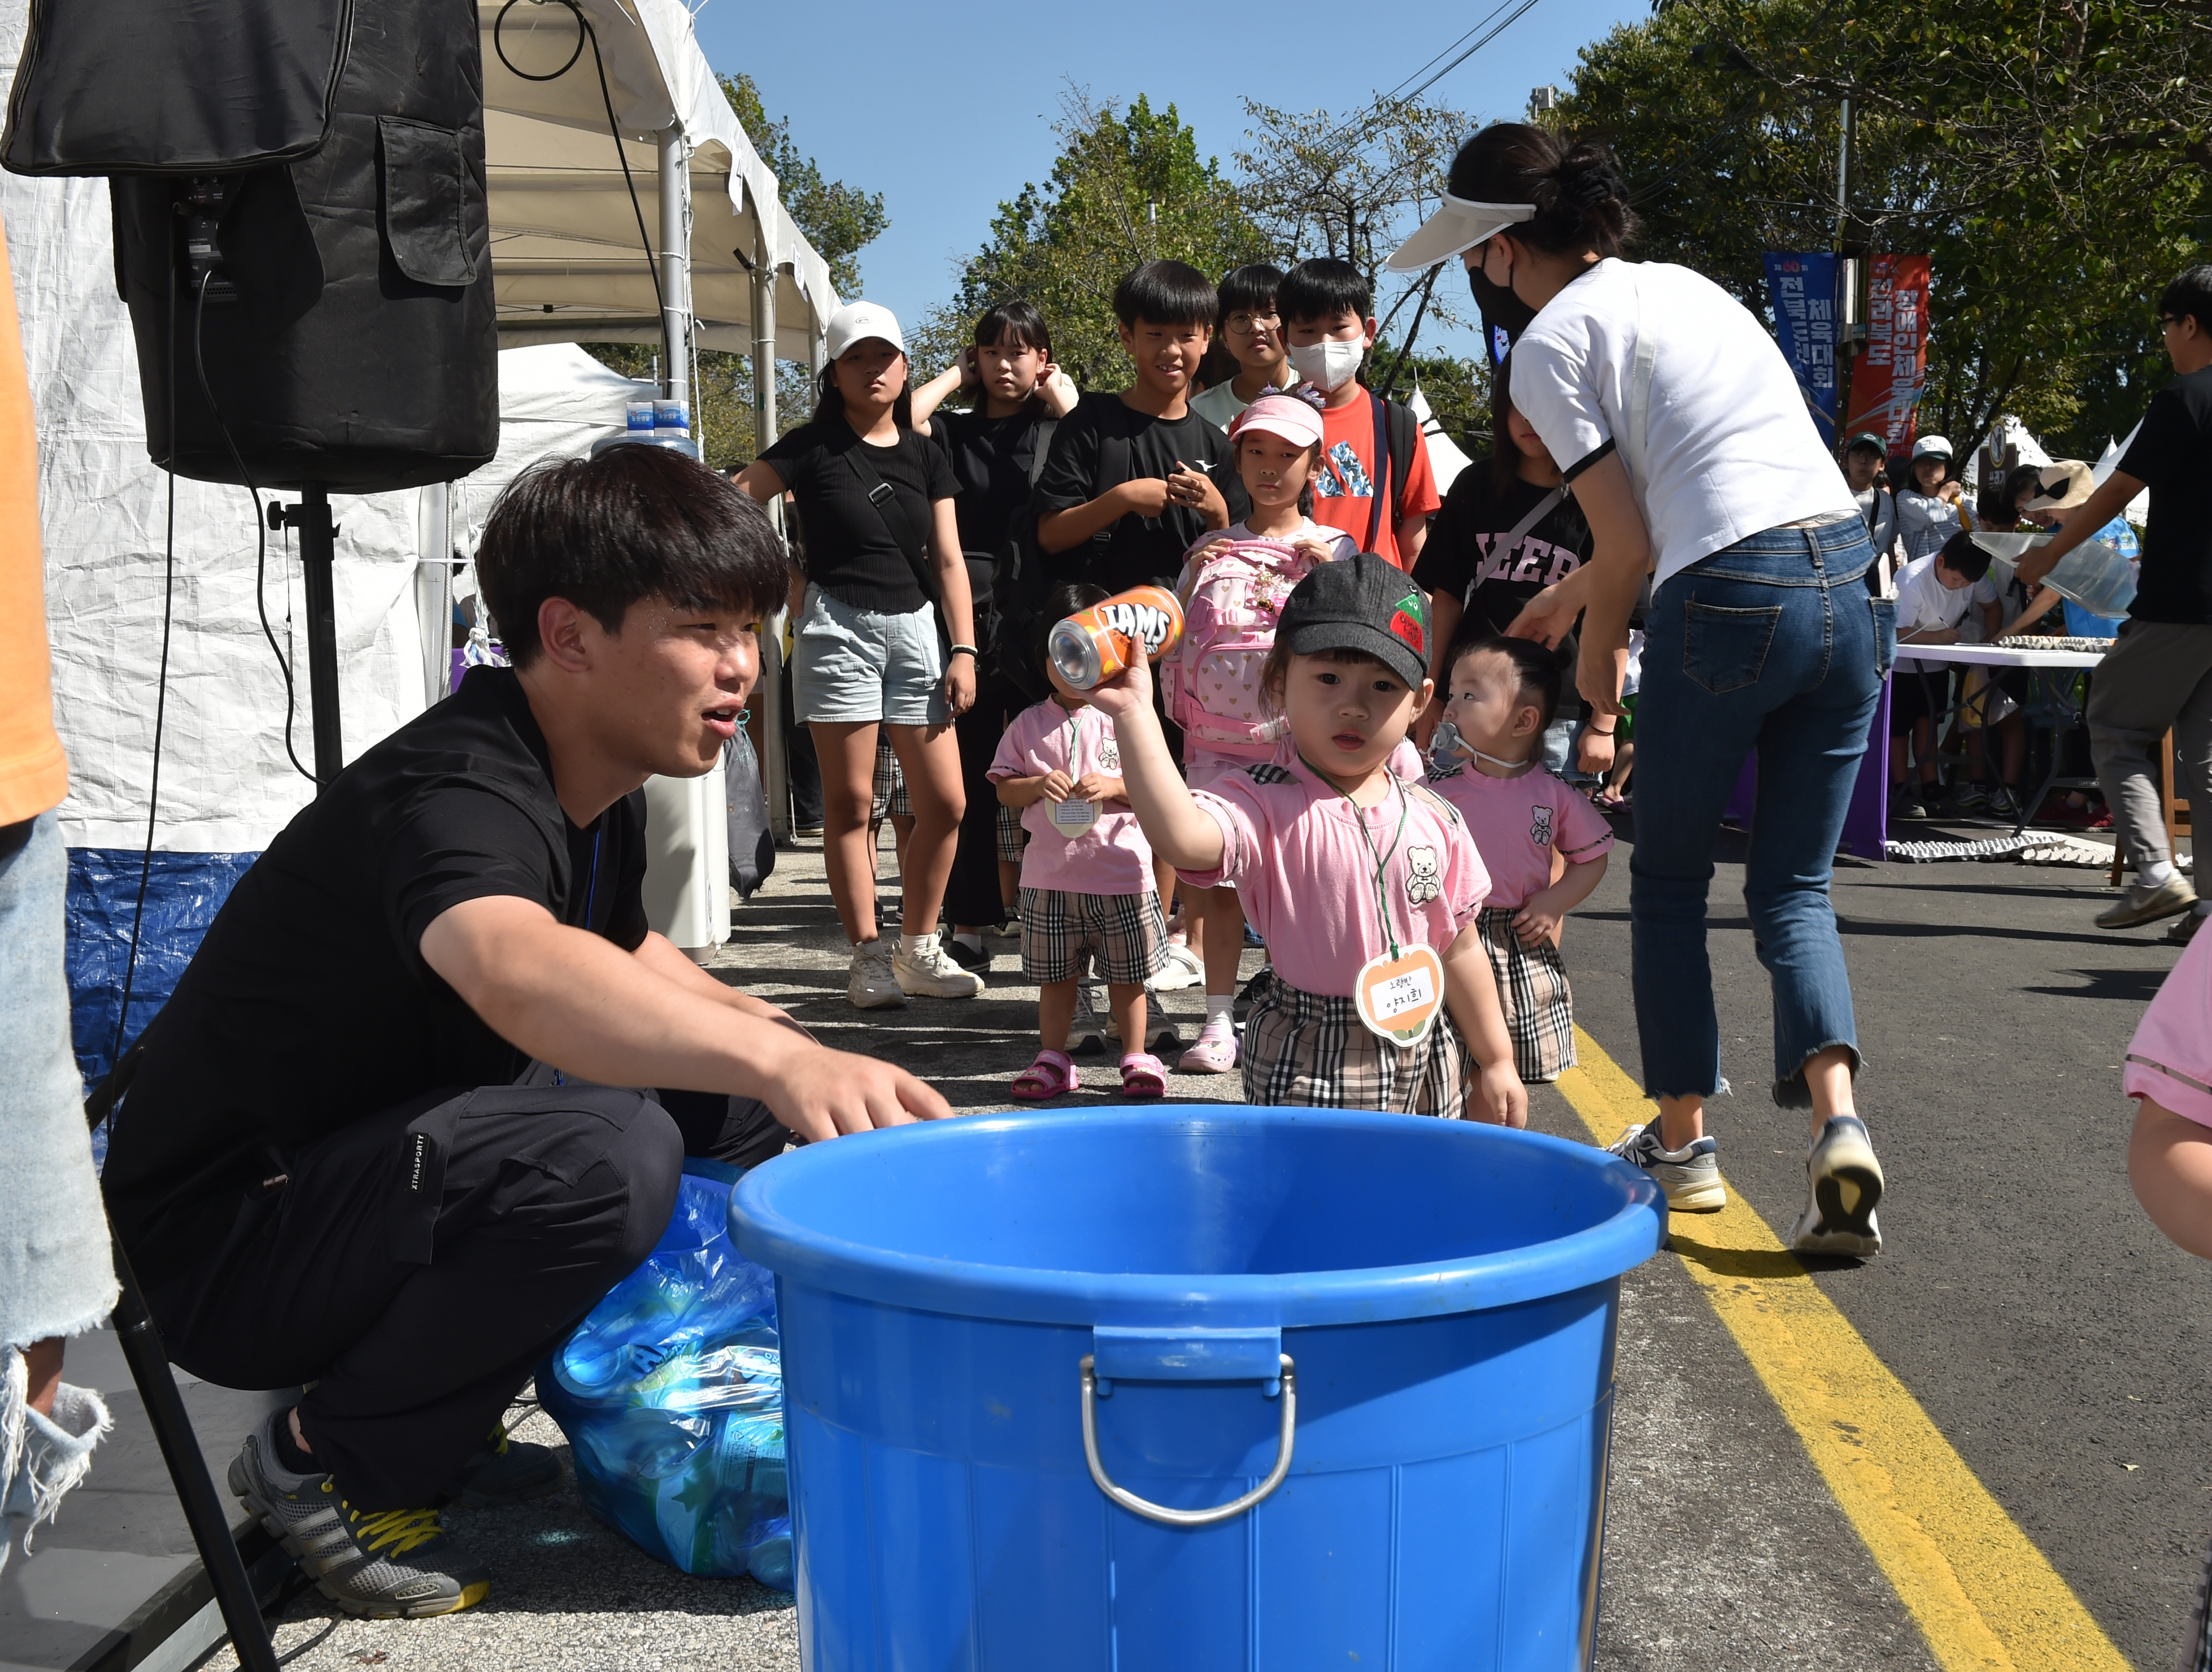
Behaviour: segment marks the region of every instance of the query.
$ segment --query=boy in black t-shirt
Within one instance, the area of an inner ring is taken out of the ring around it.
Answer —
[[[2156,394],[2119,465],[2046,545],[2023,556],[2016,577],[2032,589],[2083,539],[2093,537],[2147,488],[2150,500],[2136,593],[2117,645],[2094,671],[2087,715],[2092,754],[2119,842],[2137,880],[2118,901],[2094,919],[2099,927],[2122,928],[2179,916],[2167,939],[2185,942],[2211,909],[2175,868],[2166,837],[2156,755],[2169,728],[2173,735],[2195,832],[2212,828],[2212,264],[2185,271],[2165,289],[2157,307],[2165,344],[2177,376]]]
[[[1218,296],[1204,274],[1180,261],[1154,260],[1133,270],[1117,287],[1113,299],[1122,344],[1135,363],[1135,381],[1120,393],[1085,394],[1074,413],[1060,423],[1034,495],[1039,544],[1055,578],[1119,590],[1148,583],[1172,588],[1188,547],[1206,532],[1224,529],[1249,509],[1226,435],[1188,408],[1193,380],[1209,345]]]
[[[353,761],[276,836],[230,895],[167,1002],[127,1056],[104,1179],[108,1210],[173,1362],[221,1386],[308,1389],[256,1428],[228,1472],[231,1487],[343,1613],[377,1618],[446,1614],[482,1600],[489,1578],[439,1526],[441,1495],[485,1508],[559,1490],[561,1468],[546,1448],[486,1439],[548,1350],[652,1249],[669,1219],[686,1152],[740,1164],[773,1158],[790,1129],[813,1140],[950,1112],[939,1096],[891,1064],[823,1049],[779,1009],[716,981],[648,926],[643,899],[646,777],[705,775],[732,738],[757,671],[756,628],[784,593],[786,556],[763,514],[732,483],[674,453],[619,446],[592,459],[556,459],[519,476],[491,511],[476,563],[514,666],[472,668],[459,690]]]

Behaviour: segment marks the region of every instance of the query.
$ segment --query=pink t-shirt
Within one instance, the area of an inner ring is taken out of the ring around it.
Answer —
[[[1264,763],[1220,780],[1193,800],[1221,826],[1224,847],[1223,865],[1212,873],[1182,873],[1193,886],[1234,885],[1249,920],[1267,941],[1271,962],[1284,982],[1316,996],[1351,996],[1363,965],[1389,949],[1378,916],[1375,857],[1383,857],[1382,891],[1397,939],[1447,950],[1489,893],[1489,877],[1460,816],[1421,785],[1395,778],[1391,795],[1358,813],[1341,793],[1295,758],[1288,769]],[[1353,822],[1363,818],[1373,847]]]
[[[2122,1087],[2130,1097],[2148,1097],[2173,1112],[2204,1126],[2212,1127],[2212,932],[2199,930],[2154,998],[2128,1047]]]
[[[1218,778],[1243,770],[1254,763],[1250,759],[1222,754],[1186,739],[1183,749],[1186,781],[1193,791],[1211,787]],[[1426,768],[1419,753],[1409,739],[1402,741],[1386,760],[1385,765],[1395,775],[1411,783],[1422,781]],[[1296,745],[1286,737],[1282,740],[1273,759],[1273,764],[1286,768],[1296,759]]]
[[[1480,773],[1472,763],[1462,762],[1430,775],[1428,784],[1462,813],[1492,884],[1488,904],[1516,910],[1551,883],[1552,852],[1556,848],[1570,865],[1588,862],[1611,850],[1614,839],[1611,828],[1593,805],[1539,763],[1516,777],[1494,777]]]
[[[1097,896],[1142,894],[1153,891],[1152,853],[1128,802],[1103,803],[1089,829],[1072,833],[1052,821],[1054,803],[1041,799],[1022,811],[1022,823],[1031,836],[1022,860],[1021,881],[1023,887]],[[1121,768],[1112,721],[1100,711],[1086,707],[1072,710],[1048,698],[1020,713],[1007,727],[988,775],[992,781],[1066,771],[1076,780],[1091,772],[1119,778]]]

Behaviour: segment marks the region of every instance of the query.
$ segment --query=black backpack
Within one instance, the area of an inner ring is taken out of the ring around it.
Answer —
[[[1042,701],[1051,694],[1051,686],[1036,663],[1036,648],[1045,624],[1043,602],[1055,578],[1053,554],[1045,553],[1036,539],[1037,515],[1033,500],[1015,513],[1001,550],[993,556],[990,593],[993,602],[991,634],[984,641],[983,678],[1018,691],[1029,704]],[[1128,477],[1128,443],[1125,438],[1102,435],[1097,468],[1091,486],[1093,499]],[[1045,465],[1056,420],[1037,425],[1036,451],[1029,474],[1033,489]]]
[[[1388,500],[1395,514],[1405,494],[1414,447],[1420,444],[1419,423],[1409,408],[1370,392],[1376,435],[1376,456],[1383,461],[1383,480],[1375,484],[1366,539],[1362,550],[1376,552],[1383,506]],[[1394,532],[1399,518],[1395,514],[1392,519]]]

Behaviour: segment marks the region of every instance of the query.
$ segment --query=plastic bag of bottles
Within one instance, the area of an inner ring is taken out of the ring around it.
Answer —
[[[746,1574],[775,1589],[793,1590],[793,1555],[787,1492],[781,1363],[771,1273],[744,1259],[729,1240],[726,1221],[737,1169],[698,1160],[687,1161],[670,1225],[646,1263],[613,1288],[540,1367],[536,1383],[542,1405],[570,1440],[580,1493],[588,1510],[649,1553],[690,1574],[726,1578]]]

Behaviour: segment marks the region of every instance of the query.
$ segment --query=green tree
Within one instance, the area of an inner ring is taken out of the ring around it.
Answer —
[[[2007,410],[2019,415],[2057,451],[2093,457],[2108,435],[2125,432],[2164,371],[2149,306],[2163,280],[2198,257],[2207,200],[2212,35],[2193,9],[2150,0],[1966,0],[1942,10],[1858,3],[1842,9],[1803,0],[1667,0],[1649,20],[1618,28],[1583,52],[1571,92],[1551,119],[1570,133],[1605,138],[1615,149],[1647,225],[1638,254],[1698,267],[1763,313],[1762,250],[1836,248],[1929,253],[1934,272],[1929,365],[1921,425],[1968,444]],[[1843,98],[1856,112],[1848,210],[1839,217],[1834,193]]]
[[[828,265],[833,283],[841,298],[853,299],[864,294],[858,253],[885,231],[890,223],[882,193],[864,192],[841,180],[826,180],[816,160],[802,151],[791,136],[788,119],[770,119],[754,79],[743,72],[718,77],[726,96],[758,153],[777,176],[780,195],[787,212]]]
[[[1045,184],[1030,183],[998,208],[987,244],[963,264],[954,299],[934,311],[916,335],[917,376],[945,366],[967,342],[975,319],[1003,299],[1025,296],[1052,325],[1055,357],[1083,388],[1116,388],[1128,382],[1130,363],[1120,346],[1110,300],[1116,283],[1133,265],[1158,257],[1183,260],[1212,277],[1273,252],[1214,157],[1200,158],[1194,134],[1171,105],[1157,112],[1141,95],[1126,110],[1072,88],[1062,100],[1061,148]]]

